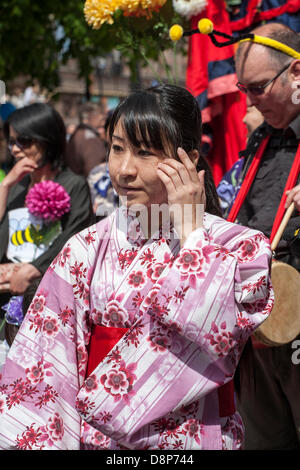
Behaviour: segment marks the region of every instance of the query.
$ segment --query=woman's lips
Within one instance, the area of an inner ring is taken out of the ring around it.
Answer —
[[[136,188],[123,186],[119,186],[119,187],[121,191],[130,192],[135,192],[140,190],[140,188]]]

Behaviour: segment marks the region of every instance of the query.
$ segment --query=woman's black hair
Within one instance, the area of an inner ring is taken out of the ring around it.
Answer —
[[[59,168],[62,164],[66,143],[66,130],[64,122],[59,113],[51,106],[45,103],[35,103],[18,109],[11,114],[4,123],[4,134],[7,141],[9,140],[9,127],[11,126],[19,136],[30,138],[43,145],[44,150],[44,163],[50,163],[53,169]]]
[[[206,160],[201,154],[202,120],[198,103],[191,93],[182,87],[166,84],[162,84],[145,90],[134,92],[116,107],[111,117],[109,125],[109,139],[111,143],[115,127],[121,118],[126,135],[134,147],[146,146],[146,147],[164,151],[169,155],[170,151],[177,160],[177,150],[180,146],[188,153],[196,149],[200,155],[196,171],[205,170],[205,186],[207,202],[206,211],[212,214],[221,216],[219,201],[210,168]]]

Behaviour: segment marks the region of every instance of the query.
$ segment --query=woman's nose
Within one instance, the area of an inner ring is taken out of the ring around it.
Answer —
[[[124,177],[129,176],[135,176],[137,172],[136,166],[134,160],[134,158],[131,152],[127,152],[123,157],[120,166],[119,174]]]

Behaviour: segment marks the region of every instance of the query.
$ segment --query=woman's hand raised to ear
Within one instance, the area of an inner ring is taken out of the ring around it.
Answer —
[[[168,158],[158,164],[157,174],[166,187],[168,198],[168,203],[170,207],[172,221],[175,229],[178,234],[182,246],[190,233],[198,228],[203,226],[203,215],[206,203],[206,198],[204,182],[204,169],[197,173],[196,167],[186,152],[182,148],[178,148],[178,154],[180,162],[172,158]]]

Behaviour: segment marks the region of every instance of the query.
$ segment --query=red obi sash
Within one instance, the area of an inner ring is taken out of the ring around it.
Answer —
[[[104,326],[95,325],[92,329],[90,343],[88,349],[88,360],[86,376],[87,378],[96,367],[111,350],[128,330],[127,328],[103,327]],[[225,417],[234,414],[236,410],[234,400],[234,388],[233,379],[218,389],[219,401],[219,417]]]

